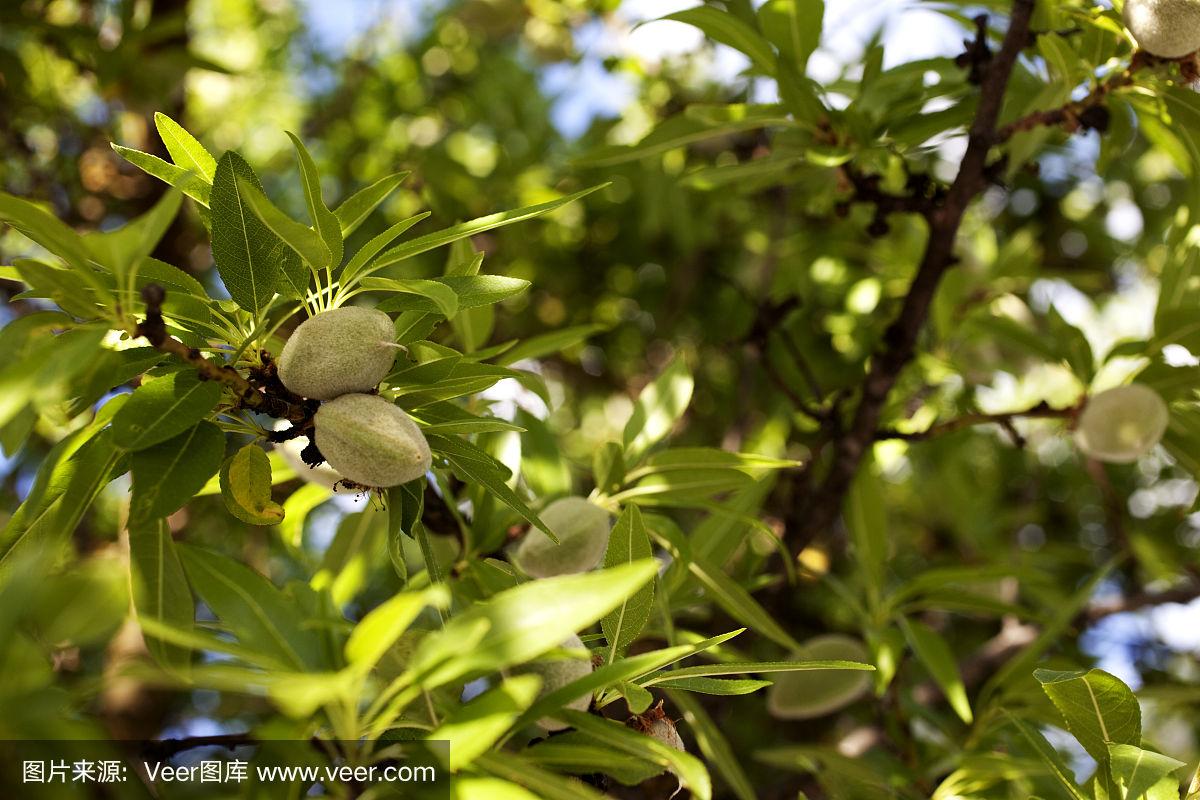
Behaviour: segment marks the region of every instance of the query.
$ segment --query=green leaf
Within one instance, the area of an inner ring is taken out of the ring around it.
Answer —
[[[426,307],[423,303],[419,310],[435,311],[450,319],[460,310],[458,296],[453,289],[438,281],[422,279],[402,279],[371,277],[365,277],[359,283],[368,290],[392,292],[416,296],[430,301],[431,307]],[[388,311],[398,310],[388,307]]]
[[[322,197],[321,191],[320,178],[315,162],[305,146],[292,132],[286,132],[294,146],[298,163],[300,167],[308,211],[314,227],[329,253],[328,262],[313,265],[321,267],[328,265],[332,268],[341,265],[343,254],[343,238],[341,224],[338,217],[328,209]]]
[[[1049,768],[1051,773],[1066,791],[1072,800],[1089,800],[1073,779],[1071,771],[1063,762],[1060,756],[1041,734],[1031,726],[1004,710],[1003,713],[1008,717],[1009,721],[1033,749],[1035,753]]]
[[[303,529],[309,513],[318,506],[330,499],[331,489],[321,484],[304,483],[283,501],[284,519],[278,525],[279,534],[282,540],[294,547],[300,547],[303,539]],[[275,470],[272,468],[272,481],[276,479]]]
[[[974,721],[970,705],[954,654],[944,639],[936,632],[921,622],[913,620],[901,619],[900,623],[906,637],[918,658],[941,688],[951,706],[961,719],[969,725]]]
[[[455,779],[452,788],[452,800],[539,800],[538,796],[533,794],[516,784],[496,778],[472,776],[463,776]]]
[[[164,517],[131,516],[128,528],[131,572],[135,586],[134,605],[139,620],[150,619],[188,634],[192,631],[194,620],[194,605],[187,579],[169,528]],[[147,649],[161,665],[173,671],[184,671],[189,663],[188,650],[152,636],[146,639]]]
[[[353,629],[345,645],[346,660],[352,668],[362,673],[370,671],[383,656],[399,639],[426,606],[444,607],[448,602],[448,595],[442,587],[434,587],[423,591],[400,593],[381,604],[366,615]]]
[[[112,143],[111,148],[124,159],[148,174],[176,188],[199,203],[206,208],[210,207],[212,190],[211,185],[194,172],[166,161],[156,156]]]
[[[537,675],[520,675],[508,679],[457,709],[443,720],[441,725],[428,735],[430,740],[450,742],[449,768],[455,772],[468,766],[478,757],[488,751],[536,697],[542,681]]]
[[[1124,792],[1124,800],[1138,800],[1146,795],[1154,785],[1184,766],[1184,763],[1170,757],[1129,744],[1116,744],[1109,742],[1108,747],[1110,770],[1113,778]]]
[[[133,490],[130,512],[131,518],[151,519],[169,516],[189,501],[221,467],[225,452],[225,437],[220,428],[211,422],[203,421],[172,438],[136,452],[131,459]]]
[[[274,586],[266,578],[242,564],[218,553],[188,545],[181,545],[179,551],[185,570],[196,592],[222,622],[235,634],[242,645],[265,652],[298,669],[315,668],[322,665],[320,636],[294,601]]]
[[[455,296],[458,312],[466,311],[497,303],[526,290],[530,284],[525,280],[495,275],[473,275],[469,276],[444,276],[422,283],[430,283],[449,288]],[[432,296],[422,296],[424,292],[410,292],[400,297],[388,299],[379,304],[379,308],[388,312],[409,311],[438,312],[442,310]],[[361,281],[364,287],[376,290],[405,291],[390,288],[391,279],[365,278]]]
[[[88,234],[82,239],[96,262],[109,268],[123,284],[131,272],[139,269],[143,261],[153,252],[178,214],[183,195],[173,189],[168,189],[150,210],[124,225],[110,232],[96,232]]]
[[[650,525],[649,530],[657,542],[666,549],[679,564],[685,566],[689,573],[694,576],[712,599],[731,616],[790,651],[799,650],[801,645],[739,584],[720,569],[690,551],[685,539],[665,526]]]
[[[450,462],[452,468],[464,478],[482,485],[521,517],[558,543],[557,537],[506,483],[510,473],[505,466],[473,444],[463,438],[432,435],[427,436],[431,448],[434,452],[443,456]]]
[[[608,663],[614,662],[641,633],[649,619],[653,602],[654,584],[649,582],[630,598],[625,600],[612,612],[601,620],[602,630],[608,642],[606,659]],[[639,508],[631,505],[625,508],[612,529],[603,565],[609,567],[650,559],[652,554],[649,538]]]
[[[577,731],[566,730],[539,742],[525,751],[525,755],[540,766],[560,772],[584,776],[602,772],[626,786],[636,786],[663,772],[660,767],[640,757],[619,751]]]
[[[661,20],[674,20],[695,26],[711,39],[731,47],[748,56],[757,68],[769,76],[774,74],[775,55],[770,45],[757,30],[731,13],[709,6],[703,6],[674,13],[661,18]]]
[[[616,442],[607,442],[593,452],[593,479],[598,489],[607,494],[615,493],[625,481],[626,470],[624,459],[624,451],[622,445]]]
[[[81,237],[67,225],[37,205],[0,191],[0,219],[7,223],[34,242],[65,261],[78,276],[103,296],[107,294],[101,286],[90,264],[90,255]]]
[[[649,691],[634,683],[622,682],[615,687],[617,691],[625,700],[631,714],[641,714],[646,712],[654,702],[654,697]]]
[[[398,576],[405,582],[408,578],[408,569],[403,550],[404,539],[411,536],[423,512],[424,480],[418,480],[388,489],[387,506],[388,517],[387,524],[389,557]]]
[[[65,437],[51,448],[42,460],[33,484],[24,500],[7,521],[0,533],[0,574],[6,573],[19,554],[31,548],[43,548],[75,527],[64,529],[58,522],[60,518],[72,516],[64,496],[69,491],[87,488],[83,476],[96,470],[96,464],[110,461],[116,463],[108,424],[114,414],[128,399],[128,395],[118,395],[100,409],[91,423]],[[95,448],[94,441],[103,434],[107,442]],[[71,502],[82,503],[86,499],[76,497]],[[9,330],[20,322],[10,323]]]
[[[343,237],[347,237],[356,230],[375,208],[379,206],[410,173],[400,172],[385,177],[360,190],[344,201],[334,212],[341,227]]]
[[[303,260],[314,267],[323,268],[330,264],[331,255],[327,245],[318,234],[308,227],[290,218],[272,204],[260,190],[248,180],[238,178],[237,184],[241,199],[257,218],[285,244]]]
[[[716,723],[704,709],[701,703],[683,691],[668,691],[668,698],[684,713],[684,719],[705,758],[713,767],[739,800],[755,800],[757,795],[753,784],[743,768],[741,762]]]
[[[227,509],[241,521],[254,525],[276,525],[284,519],[284,509],[271,498],[272,472],[268,456],[260,447],[252,443],[244,446],[222,465],[220,473],[221,490]]]
[[[1039,669],[1034,671],[1034,676],[1062,715],[1069,730],[1092,757],[1103,763],[1109,757],[1108,743],[1141,745],[1141,712],[1136,696],[1121,680],[1103,670],[1095,669],[1088,671],[1058,671]]]
[[[872,671],[876,668],[872,665],[853,661],[837,660],[808,660],[800,661],[745,662],[706,664],[659,672],[638,681],[641,686],[648,687],[686,678],[768,673],[835,670]]]
[[[339,524],[333,540],[326,549],[310,581],[311,588],[321,591],[327,591],[334,605],[340,607],[351,601],[364,587],[370,578],[372,570],[383,554],[386,535],[386,520],[384,511],[374,506],[368,506],[361,511],[346,515]]]
[[[47,328],[40,325],[47,317],[37,317],[40,335],[30,336],[23,343],[9,345],[12,349],[5,352],[5,363],[0,368],[0,425],[6,424],[32,403],[39,408],[60,402],[68,398],[74,379],[93,362],[105,334],[102,326],[87,326],[52,335],[54,328],[67,327],[60,319]],[[20,330],[13,321],[5,330]],[[61,318],[70,323],[64,314]]]
[[[694,797],[703,800],[711,798],[711,780],[703,764],[694,757],[654,738],[640,733],[614,721],[567,709],[563,709],[551,715],[567,723],[581,732],[626,753],[648,759],[676,775],[682,786],[690,791]]]
[[[174,163],[183,168],[189,170],[203,178],[207,183],[212,184],[217,168],[217,163],[211,154],[187,131],[170,117],[160,112],[155,112],[154,117],[156,128]]]
[[[507,365],[526,359],[536,359],[560,352],[576,345],[601,332],[607,330],[607,326],[596,324],[591,324],[565,328],[524,339],[505,351],[495,359],[496,364]]]
[[[356,277],[361,275],[365,270],[368,274],[374,271],[374,267],[368,269],[368,265],[376,255],[411,227],[429,216],[431,212],[423,212],[400,221],[394,224],[381,233],[375,236],[359,249],[346,265],[342,271],[341,277],[343,285],[347,287],[356,283]]]
[[[208,416],[220,399],[221,387],[218,383],[201,379],[195,370],[183,369],[144,383],[134,391],[128,403],[118,412],[113,421],[113,433],[115,444],[127,450],[134,451],[144,449],[176,436]]]
[[[888,560],[888,530],[881,484],[870,463],[865,463],[860,467],[845,501],[845,519],[854,547],[855,560],[862,571],[861,582],[867,594],[872,609],[878,608],[881,592],[885,585],[885,566]]]
[[[584,695],[591,694],[598,690],[637,678],[728,641],[745,629],[735,631],[692,644],[680,645],[622,658],[615,662],[598,667],[590,673],[541,697],[518,721],[517,727],[532,722]]]
[[[700,141],[761,128],[781,125],[794,127],[795,123],[787,116],[786,109],[779,106],[755,106],[732,105],[722,107],[728,112],[720,119],[699,117],[685,113],[666,119],[635,145],[609,145],[597,148],[574,161],[577,167],[611,166],[659,154]]]
[[[570,778],[539,768],[525,758],[511,753],[494,753],[488,752],[476,758],[474,764],[476,768],[493,775],[523,786],[533,792],[535,797],[545,800],[604,800],[607,796],[588,786],[576,778]]]
[[[373,267],[380,268],[386,267],[430,250],[479,233],[544,215],[609,185],[601,184],[551,201],[482,217],[413,240],[385,252]]]
[[[56,267],[31,259],[14,259],[14,266],[21,280],[30,287],[30,291],[21,296],[26,297],[39,296],[53,301],[58,307],[76,317],[85,320],[94,319],[100,315],[101,309],[97,304],[97,298],[79,280],[76,271]]]
[[[572,634],[595,622],[637,591],[657,573],[657,562],[649,559],[589,573],[563,576],[529,582],[500,593],[452,618],[442,631],[425,636],[414,655],[412,667],[422,677],[422,685],[433,688],[472,674],[498,670],[534,659],[558,645]],[[486,631],[476,644],[464,649],[463,642],[469,639],[468,631],[479,628]]]
[[[662,689],[675,689],[684,691],[704,694],[725,696],[750,694],[772,685],[772,681],[753,679],[722,679],[703,677],[685,677],[681,678],[668,678],[655,685]]]
[[[795,68],[801,73],[806,70],[808,59],[819,45],[824,13],[824,0],[768,0],[758,11],[759,25],[767,39],[784,55],[791,59]]]
[[[211,242],[214,261],[230,295],[239,306],[255,314],[268,305],[273,296],[286,260],[290,258],[290,248],[259,219],[242,195],[239,181],[246,181],[261,191],[262,185],[248,163],[235,151],[228,151],[221,157],[215,174],[211,198],[212,220]]]
[[[635,403],[633,412],[624,429],[623,438],[627,463],[636,463],[645,452],[669,433],[682,416],[691,399],[694,381],[683,359],[677,357],[658,377],[643,389]]]
[[[121,460],[125,453],[114,444],[111,429],[89,426],[84,433],[47,458],[47,472],[39,471],[38,480],[26,500],[11,517],[0,535],[0,573],[9,568],[18,554],[34,553],[57,556],[59,548],[64,545],[102,489],[114,478],[125,470]]]

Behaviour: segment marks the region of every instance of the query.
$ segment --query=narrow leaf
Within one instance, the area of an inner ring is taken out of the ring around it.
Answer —
[[[378,207],[407,176],[409,172],[400,172],[385,177],[360,190],[344,201],[334,212],[340,225],[344,238],[355,231],[374,209]]]
[[[902,619],[901,624],[905,635],[917,656],[943,691],[951,706],[962,720],[969,725],[974,719],[959,669],[952,650],[943,638],[936,632],[921,622]]]
[[[625,649],[638,637],[648,621],[653,601],[654,585],[651,581],[601,620],[602,629],[607,640],[606,661],[611,663],[624,653]],[[649,538],[640,510],[635,506],[631,505],[626,507],[612,529],[604,561],[605,568],[651,558],[652,554]]]
[[[175,164],[200,176],[210,185],[214,180],[217,164],[212,155],[185,129],[170,117],[157,111],[154,115],[155,124],[161,138]]]
[[[131,517],[129,525],[130,568],[134,581],[134,605],[139,621],[149,619],[187,634],[192,631],[194,619],[194,605],[187,578],[165,518]],[[162,666],[177,671],[185,670],[190,660],[187,649],[152,636],[146,639],[147,649]]]
[[[546,214],[607,186],[602,184],[554,200],[514,210],[489,215],[418,238],[385,252],[379,259],[375,266],[379,268],[385,267],[422,253],[478,233],[519,222]]]

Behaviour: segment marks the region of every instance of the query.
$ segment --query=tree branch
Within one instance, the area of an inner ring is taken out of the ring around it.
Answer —
[[[875,435],[876,440],[896,439],[910,441],[926,440],[967,428],[987,424],[998,424],[1010,429],[1013,420],[1025,418],[1049,418],[1072,419],[1079,412],[1077,407],[1053,408],[1043,401],[1037,405],[1021,411],[998,413],[971,413],[943,422],[934,424],[925,430],[913,432],[904,432],[893,429],[880,429]]]
[[[1015,0],[1008,27],[999,51],[989,59],[982,76],[980,99],[958,174],[948,191],[944,202],[928,214],[930,232],[923,257],[898,316],[885,332],[883,350],[874,357],[862,388],[860,399],[846,433],[834,440],[830,470],[818,487],[794,504],[788,527],[793,552],[801,551],[818,533],[830,527],[838,515],[844,497],[867,448],[874,442],[882,409],[902,370],[913,359],[915,344],[942,276],[955,263],[954,246],[961,221],[970,202],[988,186],[988,155],[996,139],[996,126],[1009,80],[1019,54],[1026,44],[1035,0]]]
[[[1018,133],[1041,127],[1063,126],[1070,132],[1080,129],[1106,130],[1108,122],[1108,110],[1105,106],[1108,96],[1117,90],[1134,85],[1137,71],[1173,62],[1156,57],[1143,51],[1136,51],[1133,56],[1129,66],[1121,72],[1098,84],[1084,97],[1076,101],[1069,102],[1057,108],[1033,112],[1002,127],[997,134],[997,140],[1002,143]]]
[[[143,337],[158,350],[175,355],[196,369],[202,379],[216,381],[230,388],[238,399],[240,405],[276,418],[290,420],[296,427],[307,426],[316,410],[316,404],[299,398],[279,388],[267,386],[265,391],[259,389],[228,364],[220,364],[204,357],[199,350],[188,346],[168,333],[162,314],[162,304],[166,296],[165,290],[157,284],[147,284],[142,291],[142,297],[146,305],[146,318],[136,326],[136,335]]]

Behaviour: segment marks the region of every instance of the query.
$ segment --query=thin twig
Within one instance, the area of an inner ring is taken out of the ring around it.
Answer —
[[[1047,418],[1072,419],[1079,412],[1076,407],[1054,408],[1043,402],[1035,406],[1021,411],[998,413],[971,413],[933,425],[922,431],[904,432],[893,429],[880,429],[875,436],[877,440],[896,439],[910,441],[926,440],[968,428],[988,424],[998,424],[1008,429],[1014,420],[1025,418]]]
[[[244,377],[232,366],[205,358],[199,349],[190,347],[169,334],[162,315],[162,304],[166,296],[165,290],[157,284],[147,284],[142,291],[142,298],[146,304],[146,318],[136,326],[136,335],[143,337],[158,350],[175,355],[196,369],[202,379],[216,381],[230,388],[238,400],[240,406],[280,419],[286,419],[297,425],[305,425],[310,422],[316,409],[315,404],[292,396],[286,397],[270,385],[261,390]]]
[[[1042,127],[1064,126],[1070,133],[1080,128],[1104,130],[1107,126],[1107,110],[1104,105],[1109,95],[1116,91],[1133,85],[1138,70],[1168,62],[1137,50],[1126,69],[1098,84],[1084,98],[1066,103],[1059,107],[1030,113],[1000,128],[997,134],[997,142],[1004,142],[1016,134]]]

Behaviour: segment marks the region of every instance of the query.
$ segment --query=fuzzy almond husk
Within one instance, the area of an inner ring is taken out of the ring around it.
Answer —
[[[316,413],[314,424],[316,445],[330,466],[346,479],[369,487],[384,488],[409,482],[424,475],[431,467],[431,453],[427,441],[417,425],[404,411],[382,397],[364,394],[346,394],[322,404]]]
[[[550,503],[539,515],[542,520],[559,538],[561,544],[556,544],[540,531],[531,528],[512,552],[510,558],[521,570],[532,577],[541,578],[585,572],[595,568],[603,558],[608,545],[610,530],[610,517],[605,510],[581,497],[567,497]]]
[[[396,355],[394,326],[389,316],[379,310],[350,306],[323,312],[310,318],[297,327],[287,341],[278,359],[278,376],[286,388],[295,394],[312,399],[327,400],[346,394],[372,391],[391,370]]]
[[[1124,23],[1142,50],[1163,58],[1180,58],[1200,49],[1200,0],[1126,0],[1123,11]]]

